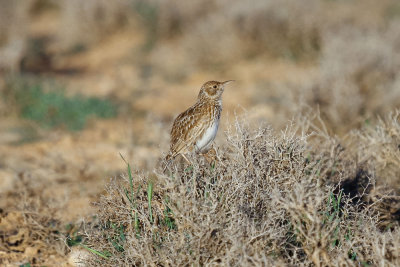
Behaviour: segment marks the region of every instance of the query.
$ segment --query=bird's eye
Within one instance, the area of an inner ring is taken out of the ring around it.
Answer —
[[[213,88],[216,89],[217,87],[218,86],[214,85]]]

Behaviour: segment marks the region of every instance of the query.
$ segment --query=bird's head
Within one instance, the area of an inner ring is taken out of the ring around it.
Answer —
[[[221,99],[224,89],[225,85],[233,81],[234,80],[230,80],[222,82],[214,81],[209,81],[203,84],[200,90],[198,97],[199,100],[203,99],[206,100],[217,100]]]

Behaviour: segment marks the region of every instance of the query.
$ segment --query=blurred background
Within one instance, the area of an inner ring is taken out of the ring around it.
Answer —
[[[224,131],[237,115],[242,115],[255,124],[267,123],[277,130],[283,128],[295,116],[312,112],[319,113],[331,135],[343,136],[352,130],[366,127],[400,106],[400,2],[396,0],[257,0],[250,1],[232,0],[175,1],[169,0],[13,0],[0,0],[0,212],[33,205],[39,214],[49,214],[62,221],[74,221],[89,214],[93,210],[89,203],[98,199],[110,177],[118,175],[126,168],[118,153],[122,153],[135,169],[151,171],[161,156],[167,152],[170,127],[175,116],[195,102],[198,91],[203,83],[209,80],[237,80],[225,90],[222,124],[216,143],[224,141]],[[22,253],[38,253],[23,250],[23,241],[20,245]],[[25,197],[21,203],[21,191]]]

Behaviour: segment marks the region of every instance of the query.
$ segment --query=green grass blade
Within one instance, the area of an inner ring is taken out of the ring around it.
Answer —
[[[108,259],[108,256],[98,251],[87,246],[83,244],[79,244],[79,245],[87,250],[92,253],[105,259]]]
[[[148,184],[147,194],[148,198],[148,202],[149,212],[150,222],[153,222],[153,217],[151,203],[153,195],[153,184],[150,180]]]
[[[131,202],[133,205],[134,197],[133,182],[133,178],[132,176],[130,164],[128,164],[128,171],[129,181],[131,193]]]

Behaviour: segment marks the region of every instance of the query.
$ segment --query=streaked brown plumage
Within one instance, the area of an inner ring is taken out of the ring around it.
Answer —
[[[205,153],[210,149],[217,132],[222,109],[222,94],[224,90],[224,86],[232,80],[223,82],[213,81],[206,82],[201,88],[196,103],[178,116],[174,121],[171,132],[171,138],[170,151],[167,160],[175,157],[180,154],[187,160],[184,154],[193,151],[201,154]]]

